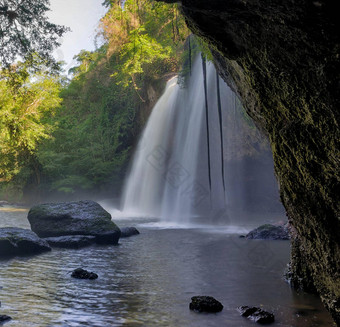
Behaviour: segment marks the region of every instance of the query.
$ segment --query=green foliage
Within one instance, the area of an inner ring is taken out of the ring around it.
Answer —
[[[29,60],[35,54],[47,61],[49,65],[55,65],[56,63],[51,54],[54,48],[60,45],[58,39],[69,29],[65,27],[53,24],[49,22],[46,13],[49,9],[49,0],[34,0],[16,1],[4,0],[0,2],[0,65],[8,66],[19,57]]]
[[[9,194],[14,188],[19,195],[24,186],[34,186],[43,194],[63,194],[67,197],[85,192],[97,194],[103,189],[113,188],[119,189],[136,139],[143,126],[144,121],[142,117],[150,108],[147,90],[152,86],[158,91],[164,73],[177,72],[184,39],[188,33],[175,5],[167,5],[154,1],[138,0],[127,0],[123,10],[119,3],[107,1],[108,11],[101,23],[102,33],[106,41],[105,45],[93,52],[82,50],[75,58],[79,64],[70,70],[73,78],[67,83],[47,71],[48,62],[42,61],[40,55],[35,55],[19,67],[10,66],[3,74],[3,80],[0,80],[0,147],[1,154],[0,193]]]
[[[100,53],[96,52],[92,52],[84,50],[80,50],[82,51],[77,55],[73,57],[79,64],[78,66],[73,67],[69,70],[69,74],[73,74],[76,77],[89,71],[90,66],[96,61]]]
[[[120,53],[118,59],[121,64],[121,69],[113,74],[117,83],[125,87],[132,84],[137,91],[139,89],[138,80],[140,80],[143,73],[147,75],[155,77],[170,71],[178,71],[179,67],[180,59],[179,53],[183,51],[183,44],[185,39],[189,34],[183,18],[179,14],[177,6],[148,0],[126,0],[123,9],[119,2],[111,3],[111,8],[102,20],[103,35],[108,40],[108,53]]]
[[[160,60],[168,59],[170,55],[171,51],[170,47],[162,47],[156,40],[145,33],[145,27],[141,27],[132,31],[129,36],[129,42],[124,45],[121,54],[121,58],[124,63],[121,70],[122,77],[122,85],[126,87],[132,80],[134,84],[134,75],[143,73],[143,66],[146,64],[154,63],[155,61]],[[131,78],[131,81],[128,79],[126,81],[126,77]]]
[[[176,71],[179,65],[180,54],[187,31],[184,27],[184,21],[178,15],[178,8],[153,1],[143,1],[127,0],[123,9],[118,2],[107,3],[110,8],[102,21],[102,32],[107,42],[102,48],[94,52],[82,51],[75,57],[80,65],[70,70],[74,77],[70,84],[62,91],[63,104],[58,110],[53,120],[55,131],[52,139],[46,141],[39,148],[37,157],[42,166],[42,172],[44,176],[44,187],[50,190],[68,194],[84,191],[98,191],[110,185],[117,187],[121,182],[137,136],[142,127],[138,109],[147,101],[146,88],[164,74],[171,71]]]
[[[53,139],[46,141],[39,149],[38,158],[43,168],[43,174],[48,178],[45,182],[50,189],[66,193],[73,193],[77,191],[100,189],[100,186],[115,182],[114,176],[118,174],[127,160],[127,153],[129,149],[128,139],[131,133],[132,123],[128,116],[129,111],[115,102],[113,96],[116,90],[112,89],[112,84],[107,87],[95,85],[97,81],[87,80],[84,87],[79,80],[74,80],[63,94],[64,104],[58,111],[53,120],[58,127],[55,132]],[[131,93],[125,96],[125,102],[128,103]],[[92,91],[83,92],[88,89]],[[97,102],[100,97],[101,101]],[[124,98],[120,98],[121,102]]]
[[[29,77],[23,78],[24,75],[18,74],[18,79],[14,85],[12,83],[12,73],[10,76],[2,75],[0,82],[0,181],[8,181],[20,173],[27,163],[34,157],[37,146],[42,140],[48,138],[51,132],[51,127],[47,120],[52,113],[53,109],[59,106],[61,100],[59,96],[60,86],[59,78],[44,72],[41,72]]]

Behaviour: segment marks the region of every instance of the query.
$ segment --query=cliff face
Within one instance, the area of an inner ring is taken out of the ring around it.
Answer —
[[[335,1],[289,0],[181,0],[181,6],[188,25],[194,33],[204,38],[210,45],[222,76],[237,92],[251,117],[269,136],[274,157],[276,174],[279,182],[281,197],[289,218],[296,231],[293,241],[291,273],[292,281],[295,286],[317,291],[337,322],[340,323],[340,250],[339,241],[340,235],[339,200],[339,106],[340,86],[339,63],[339,34],[340,26]]]

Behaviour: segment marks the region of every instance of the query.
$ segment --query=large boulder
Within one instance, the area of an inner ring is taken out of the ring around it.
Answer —
[[[289,230],[287,224],[283,225],[264,224],[257,228],[249,232],[246,236],[247,239],[255,239],[274,240],[289,240],[290,238]]]
[[[50,251],[51,249],[47,242],[39,238],[36,233],[29,230],[18,228],[9,227],[7,228],[0,228],[0,258],[6,258],[18,255],[28,255],[41,253],[46,251]]]
[[[53,203],[37,205],[31,208],[28,214],[28,219],[31,225],[31,229],[41,237],[55,237],[69,235],[88,235],[95,236],[97,244],[117,244],[121,233],[120,229],[111,220],[111,215],[97,203],[93,201],[80,201],[78,202]]]

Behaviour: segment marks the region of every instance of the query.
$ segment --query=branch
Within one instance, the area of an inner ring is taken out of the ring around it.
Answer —
[[[134,77],[132,74],[131,76],[134,88],[137,94],[142,102],[146,102],[141,96],[138,91],[138,87],[134,79]]]

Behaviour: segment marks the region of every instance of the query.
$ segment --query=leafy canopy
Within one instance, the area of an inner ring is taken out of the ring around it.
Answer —
[[[71,70],[73,80],[62,93],[63,102],[53,119],[54,124],[58,126],[53,134],[53,138],[45,140],[38,150],[37,156],[42,167],[42,172],[45,176],[45,187],[50,191],[56,191],[60,193],[77,193],[83,190],[99,190],[106,187],[118,188],[122,181],[133,146],[145,120],[143,116],[149,101],[147,91],[151,87],[161,89],[163,74],[177,71],[184,40],[188,32],[176,6],[171,6],[154,1],[138,0],[126,0],[123,8],[120,1],[107,1],[108,11],[101,21],[102,34],[106,42],[103,47],[93,52],[82,50],[75,58],[79,64]]]
[[[133,147],[154,102],[164,86],[164,74],[178,72],[184,40],[188,34],[183,18],[179,14],[177,6],[160,3],[150,0],[126,0],[123,9],[120,1],[106,1],[109,10],[101,22],[102,33],[106,42],[102,47],[92,52],[82,50],[75,58],[79,64],[71,70],[73,78],[67,85],[48,67],[48,59],[42,57],[37,48],[27,52],[26,60],[22,63],[8,66],[0,72],[0,114],[0,198],[2,189],[7,193],[10,185],[16,195],[25,187],[31,195],[33,189],[44,194],[58,195],[74,193],[78,195],[90,191],[96,194],[107,189],[119,191]],[[4,9],[4,1],[0,0],[1,19],[7,19],[6,27],[10,25],[8,13],[14,6]],[[34,4],[42,4],[48,6],[48,1],[28,1],[34,8]],[[52,28],[49,32],[57,37],[58,33]],[[47,34],[40,31],[39,37],[44,38]],[[26,6],[24,1],[17,6]],[[26,36],[29,41],[33,44],[30,36]]]
[[[4,66],[8,66],[20,57],[26,60],[32,57],[34,54],[47,61],[50,66],[57,64],[51,55],[54,48],[60,45],[58,40],[69,28],[54,24],[48,21],[46,14],[49,10],[50,0],[0,0],[0,65]]]
[[[111,2],[111,8],[102,20],[103,37],[107,40],[108,53],[111,54],[117,52],[120,54],[121,69],[113,74],[116,79],[116,83],[125,87],[131,84],[137,89],[137,77],[144,73],[155,75],[178,70],[179,66],[179,53],[182,49],[183,42],[189,33],[183,18],[180,14],[176,5],[170,5],[154,1],[146,0],[125,0],[123,8],[120,1]]]
[[[46,119],[61,102],[59,95],[61,85],[58,77],[51,75],[46,72],[40,72],[30,77],[19,74],[21,81],[13,86],[11,83],[13,76],[11,73],[9,77],[2,73],[0,83],[0,181],[8,181],[18,174],[35,153],[38,144],[44,139],[49,137],[52,128]],[[20,64],[16,69],[20,71]]]

